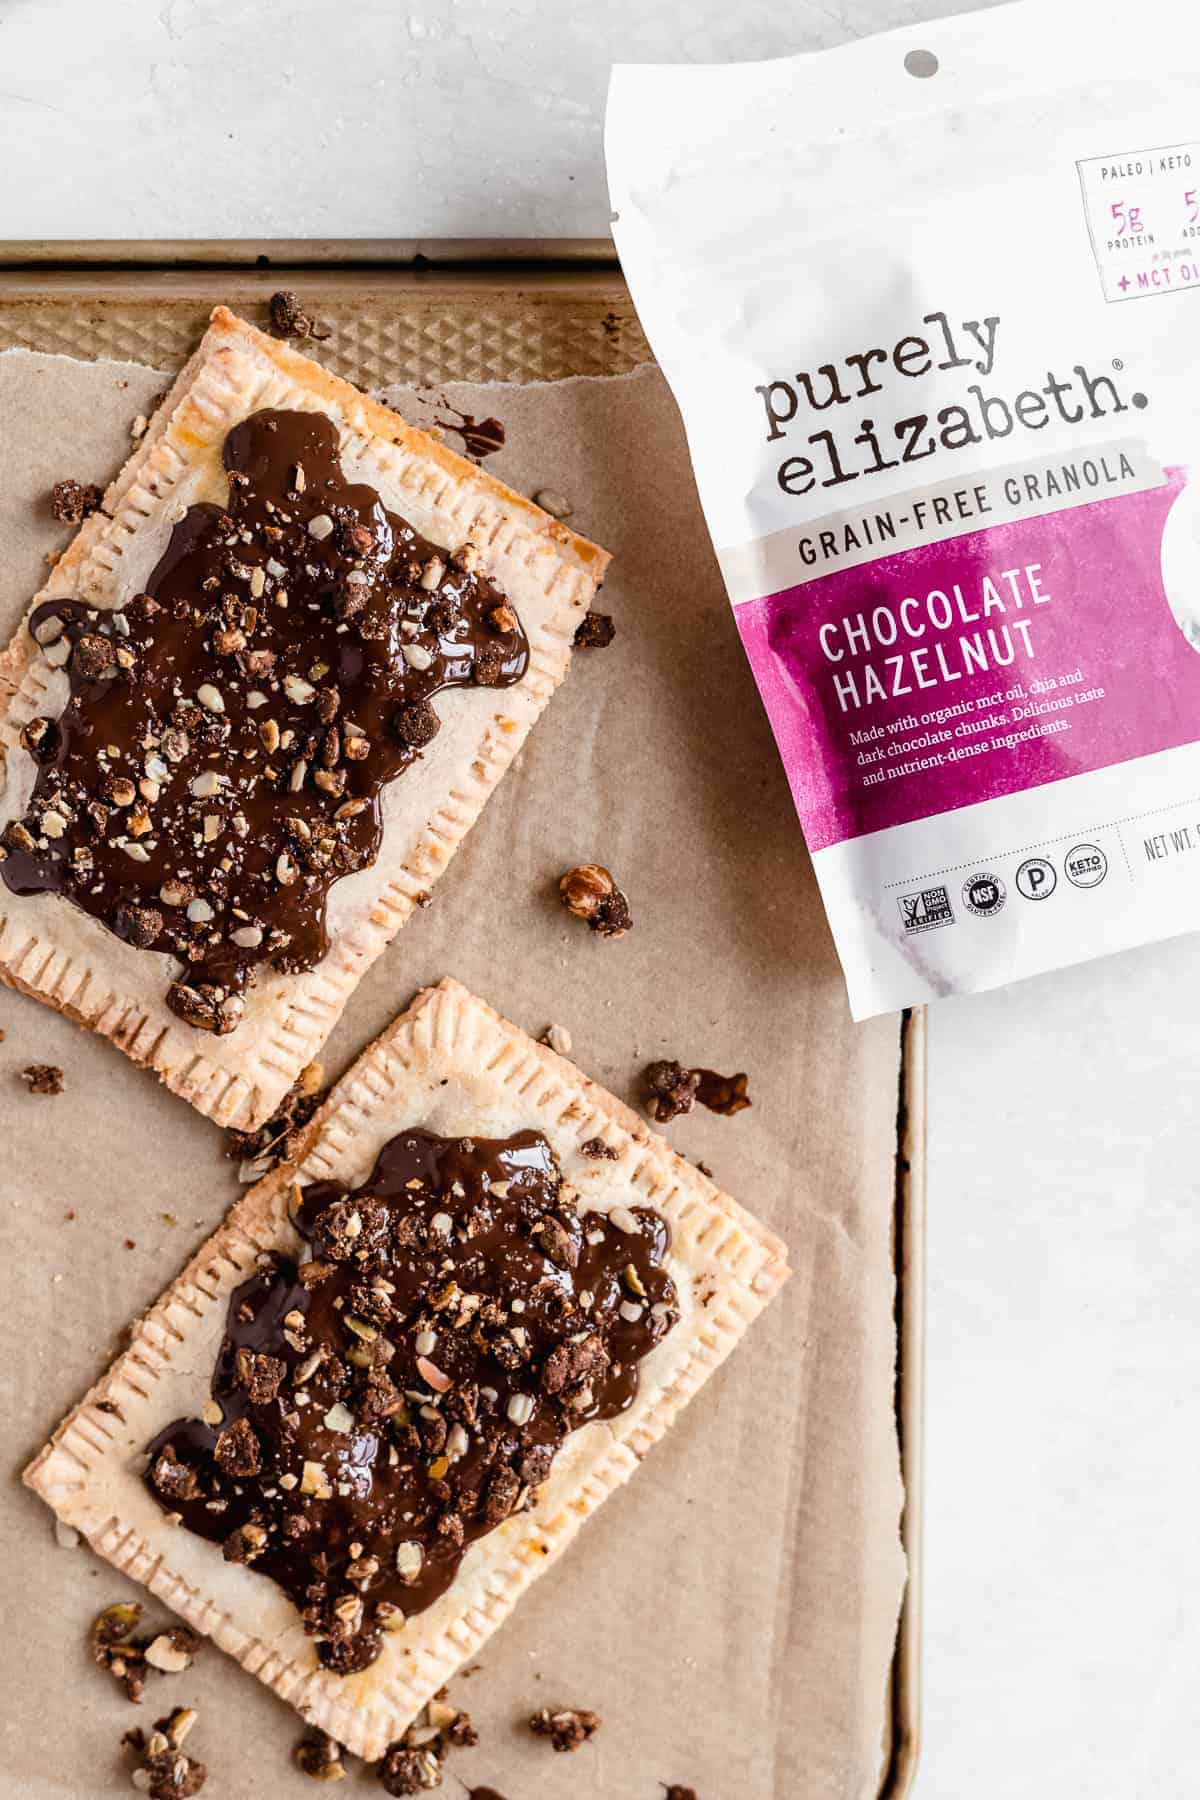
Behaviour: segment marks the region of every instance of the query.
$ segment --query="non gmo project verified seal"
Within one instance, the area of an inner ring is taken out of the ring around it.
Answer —
[[[936,886],[918,892],[898,895],[898,903],[906,935],[954,924],[954,913],[946,886]]]

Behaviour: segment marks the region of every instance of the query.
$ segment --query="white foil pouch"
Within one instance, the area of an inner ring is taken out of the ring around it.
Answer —
[[[1080,6],[1041,0],[936,23],[785,61],[728,67],[617,67],[609,95],[606,142],[616,244],[644,326],[682,411],[706,519],[812,854],[857,1017],[1024,976],[1195,928],[1200,914],[1200,8],[1161,0]]]

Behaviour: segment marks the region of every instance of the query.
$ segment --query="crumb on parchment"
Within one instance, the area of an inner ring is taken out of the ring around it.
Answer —
[[[34,1064],[26,1067],[22,1072],[22,1076],[32,1094],[47,1096],[56,1096],[64,1092],[65,1080],[62,1069],[57,1066],[48,1064]]]

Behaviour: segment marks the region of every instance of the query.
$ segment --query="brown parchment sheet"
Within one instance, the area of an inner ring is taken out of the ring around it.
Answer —
[[[749,1073],[753,1108],[729,1120],[698,1110],[666,1128],[670,1139],[788,1240],[794,1278],[627,1488],[613,1498],[450,1691],[478,1723],[481,1744],[448,1764],[446,1794],[487,1783],[512,1800],[660,1800],[663,1783],[689,1784],[703,1800],[865,1800],[878,1792],[888,1717],[887,1687],[904,1576],[895,1413],[892,1245],[899,1022],[853,1025],[801,834],[700,518],[678,418],[661,377],[650,368],[631,377],[390,395],[412,419],[500,416],[508,441],[486,466],[528,492],[549,487],[572,502],[571,523],[616,553],[600,605],[618,621],[614,646],[583,654],[435,894],[361,983],[325,1052],[326,1071],[337,1075],[423,984],[451,973],[532,1032],[566,1026],[580,1066],[635,1104],[641,1067],[657,1055]],[[220,1133],[111,1048],[25,998],[0,989],[0,1239],[6,1426],[0,1489],[0,1792],[27,1800],[72,1800],[131,1791],[119,1734],[184,1703],[200,1711],[188,1748],[210,1766],[206,1795],[252,1800],[311,1791],[288,1757],[302,1730],[295,1714],[209,1646],[186,1675],[154,1678],[138,1709],[87,1658],[87,1625],[101,1606],[139,1593],[82,1547],[60,1548],[48,1510],[18,1484],[19,1470],[115,1351],[123,1324],[158,1294],[240,1191]],[[8,638],[66,529],[53,522],[45,498],[56,479],[107,480],[129,449],[129,423],[165,386],[156,372],[15,351],[0,357],[0,637]],[[580,859],[606,862],[631,897],[635,930],[609,943],[566,916],[553,896],[557,874]],[[597,1739],[573,1757],[556,1756],[523,1725],[543,1704],[593,1707],[605,1720]],[[63,1067],[67,1092],[55,1099],[28,1094],[19,1072],[34,1061]]]

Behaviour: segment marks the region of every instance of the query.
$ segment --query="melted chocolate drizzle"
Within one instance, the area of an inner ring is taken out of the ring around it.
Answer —
[[[467,1546],[528,1505],[566,1436],[581,1425],[625,1411],[638,1391],[638,1363],[679,1320],[676,1290],[663,1265],[670,1242],[668,1223],[650,1208],[579,1214],[544,1136],[527,1130],[502,1140],[450,1139],[412,1130],[389,1141],[362,1188],[324,1182],[305,1189],[297,1222],[308,1243],[300,1260],[271,1257],[234,1292],[211,1388],[214,1422],[178,1420],[153,1440],[146,1481],[161,1506],[180,1515],[183,1524],[279,1582],[297,1604],[326,1664],[345,1674],[378,1656],[382,1634],[433,1603],[452,1584]]]
[[[31,720],[23,739],[40,766],[26,817],[5,830],[0,873],[11,892],[62,894],[129,942],[182,959],[186,968],[169,1001],[191,1023],[224,1032],[238,1023],[241,993],[262,961],[288,972],[312,967],[327,951],[325,913],[331,884],[375,861],[381,837],[381,789],[419,758],[441,723],[430,701],[447,687],[512,685],[526,673],[529,646],[515,612],[474,566],[471,546],[449,557],[385,507],[372,487],[345,478],[334,421],[320,413],[263,411],[232,428],[224,444],[228,505],[197,504],[179,521],[144,593],[115,613],[57,600],[35,609],[30,628],[52,662],[66,666],[71,696],[59,720]]]

